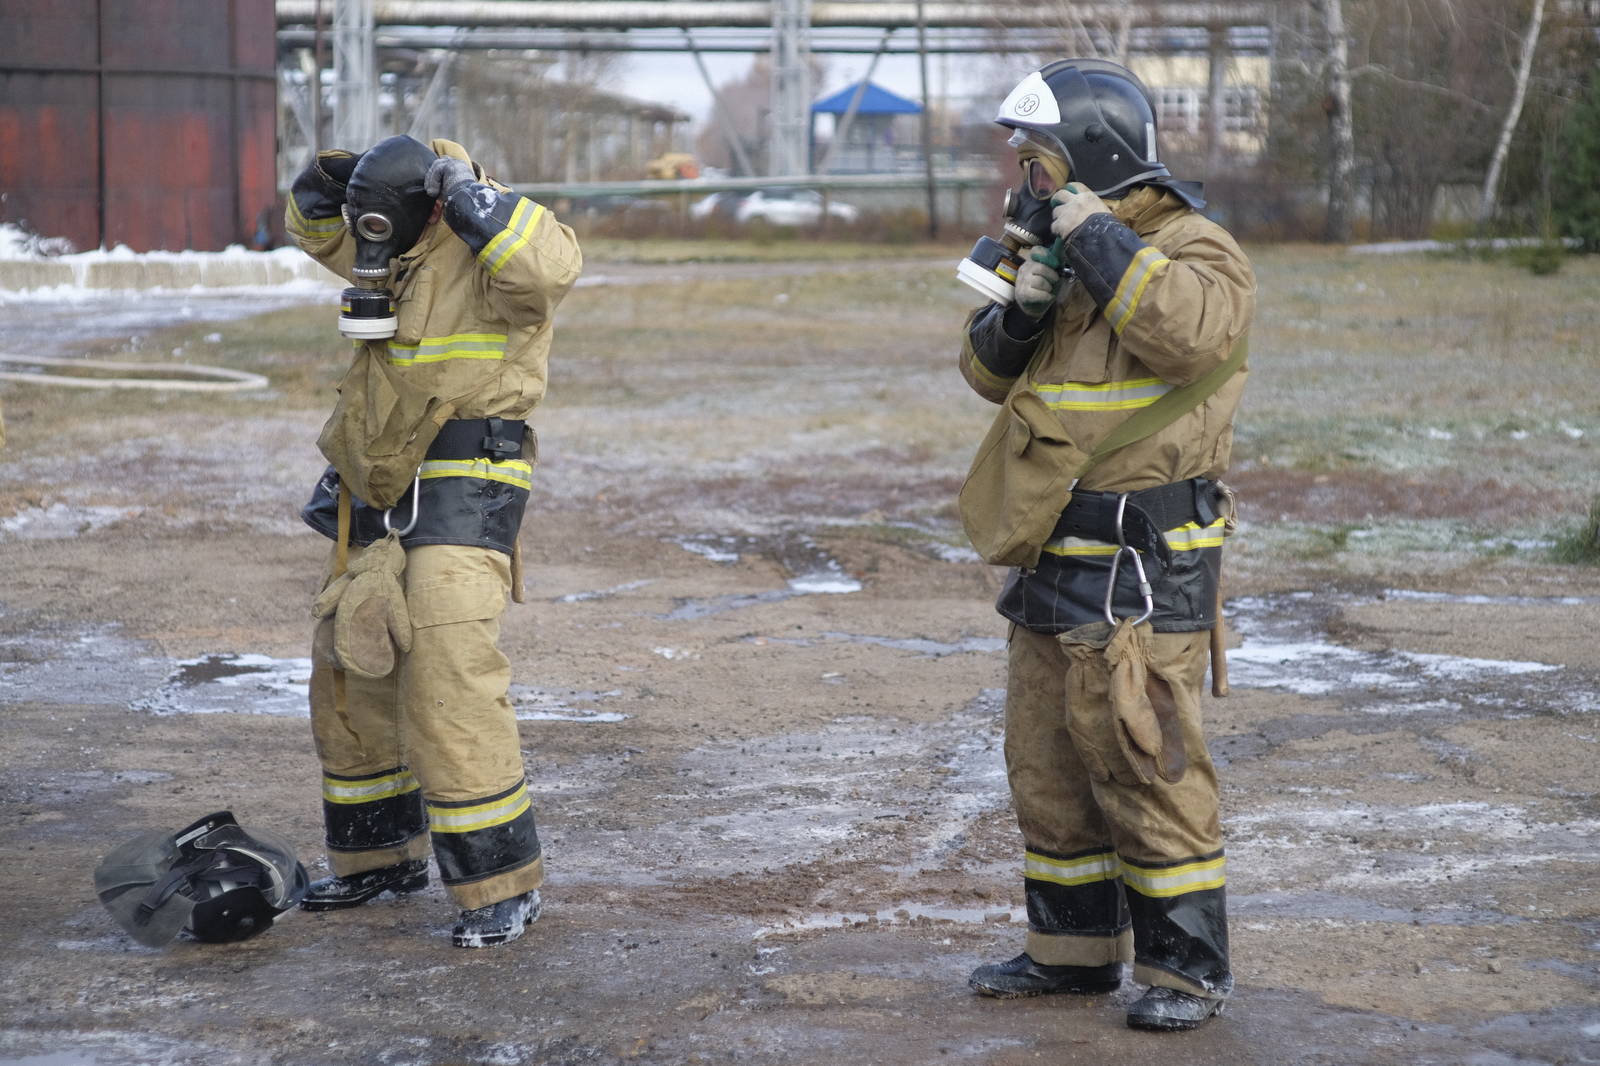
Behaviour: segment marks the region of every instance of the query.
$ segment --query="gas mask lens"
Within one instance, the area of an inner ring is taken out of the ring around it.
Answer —
[[[362,239],[374,242],[383,242],[389,240],[395,230],[393,224],[387,216],[369,211],[356,218],[354,228],[356,235]]]
[[[1028,160],[1025,166],[1026,181],[1029,189],[1035,197],[1041,200],[1048,200],[1052,194],[1060,189],[1060,185],[1052,175],[1041,160],[1036,158]]]
[[[394,234],[394,225],[386,215],[376,212],[365,212],[358,215],[352,206],[347,203],[341,206],[341,212],[347,231],[365,240],[380,243],[389,239]]]

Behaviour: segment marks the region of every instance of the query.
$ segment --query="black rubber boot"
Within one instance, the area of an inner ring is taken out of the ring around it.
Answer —
[[[452,930],[452,941],[456,947],[473,948],[493,946],[514,940],[521,936],[526,926],[537,920],[541,912],[541,901],[538,891],[532,891],[480,908],[462,911],[458,922]]]
[[[417,859],[344,877],[336,876],[316,880],[310,886],[300,906],[307,911],[321,911],[351,908],[362,904],[387,891],[398,893],[416,892],[428,885],[428,863],[426,859]]]
[[[1197,1028],[1214,1015],[1221,1013],[1225,1001],[1201,997],[1184,991],[1163,987],[1152,987],[1130,1008],[1127,1018],[1127,1025],[1132,1028],[1161,1031],[1191,1030]]]
[[[1059,993],[1088,995],[1111,992],[1121,985],[1122,963],[1091,967],[1066,965],[1054,966],[1035,963],[1028,954],[1024,953],[1006,962],[979,966],[970,976],[968,985],[981,994],[1001,998],[1018,998]]]

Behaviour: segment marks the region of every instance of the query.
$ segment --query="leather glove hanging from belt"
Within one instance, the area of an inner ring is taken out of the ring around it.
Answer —
[[[407,563],[398,535],[393,532],[366,548],[345,573],[333,580],[314,601],[312,615],[320,619],[333,615],[335,664],[349,673],[375,680],[389,675],[395,668],[398,652],[410,652],[413,641],[413,630],[400,579]]]

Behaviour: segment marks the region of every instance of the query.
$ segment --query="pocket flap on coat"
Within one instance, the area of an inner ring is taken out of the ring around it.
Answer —
[[[408,589],[407,604],[414,629],[462,622],[484,620],[498,617],[505,607],[506,592],[503,583],[491,575]]]

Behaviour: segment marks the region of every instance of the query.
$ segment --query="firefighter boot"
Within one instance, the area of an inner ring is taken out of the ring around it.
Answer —
[[[540,893],[535,890],[479,908],[462,911],[458,922],[452,930],[452,941],[455,946],[467,948],[488,947],[508,942],[521,936],[526,926],[537,920],[541,912]]]
[[[311,884],[300,907],[308,911],[320,911],[352,908],[369,901],[387,890],[398,894],[418,891],[426,887],[428,882],[428,864],[426,859],[418,859],[346,876],[334,876],[317,880]]]
[[[1128,1010],[1127,1025],[1132,1028],[1161,1031],[1179,1031],[1197,1028],[1214,1015],[1222,1012],[1223,1000],[1206,998],[1179,990],[1165,987],[1152,987]]]
[[[1121,983],[1122,963],[1114,963],[1098,966],[1048,965],[1037,964],[1026,952],[1006,962],[979,966],[970,976],[969,985],[980,994],[1000,998],[1020,998],[1054,993],[1097,994],[1115,991]]]

